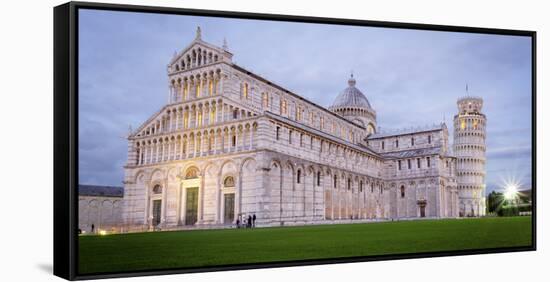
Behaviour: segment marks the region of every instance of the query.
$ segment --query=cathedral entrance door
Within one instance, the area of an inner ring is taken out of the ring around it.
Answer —
[[[420,217],[424,217],[426,216],[425,213],[425,205],[421,205],[420,208]]]
[[[230,193],[228,194],[224,194],[224,224],[230,224],[233,222],[234,218],[234,209],[235,195],[234,193]]]
[[[186,206],[185,210],[186,212],[185,221],[185,225],[193,225],[197,222],[198,200],[198,189],[199,188],[196,187],[192,188],[187,188],[186,191]]]
[[[153,208],[152,212],[153,216],[152,222],[153,226],[157,226],[161,221],[161,200],[153,200]]]
[[[422,200],[418,200],[417,202],[419,209],[420,213],[420,217],[426,217],[426,205],[427,203],[425,199],[420,199]]]

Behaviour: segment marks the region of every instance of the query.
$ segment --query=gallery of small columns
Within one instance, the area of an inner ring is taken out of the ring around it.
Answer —
[[[455,128],[459,129],[462,131],[467,131],[471,132],[477,130],[482,133],[485,132],[486,122],[486,117],[482,114],[474,114],[470,115],[466,114],[460,114],[455,116],[454,120],[454,124]],[[455,132],[461,132],[456,130],[455,130]]]
[[[185,75],[178,76],[170,81],[169,90],[169,103],[173,103],[186,101],[198,98],[219,95],[222,91],[225,77],[222,73],[221,69],[207,69],[200,71],[195,71]]]
[[[215,53],[209,50],[201,48],[194,48],[196,49],[189,50],[186,55],[180,58],[178,62],[173,62],[176,63],[172,66],[175,68],[171,71],[179,72],[178,71],[188,70],[196,67],[203,66],[218,62],[221,58]],[[179,55],[176,55],[175,58],[180,57]]]
[[[223,153],[228,153],[246,150],[253,150],[256,146],[255,142],[257,133],[257,127],[256,118],[247,119],[235,123],[222,126],[216,126],[206,129],[189,130],[182,133],[165,134],[141,138],[135,142],[129,158],[129,164],[134,165],[144,165],[162,162],[192,158]]]
[[[138,137],[146,136],[187,129],[211,125],[228,121],[232,121],[256,116],[253,112],[244,109],[228,101],[222,101],[222,99],[213,99],[203,98],[192,103],[188,103],[181,105],[171,105],[163,108],[160,115],[154,120],[149,121],[144,124],[145,128],[138,128]]]

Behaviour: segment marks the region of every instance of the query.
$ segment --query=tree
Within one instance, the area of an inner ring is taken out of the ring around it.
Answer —
[[[490,213],[497,212],[503,203],[504,201],[504,197],[503,193],[493,191],[488,195],[487,200],[487,212]]]

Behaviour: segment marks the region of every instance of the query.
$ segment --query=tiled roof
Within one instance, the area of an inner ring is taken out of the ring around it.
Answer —
[[[384,153],[380,154],[384,157],[391,158],[409,158],[413,157],[426,156],[438,154],[441,152],[441,148],[442,147],[438,146],[436,147],[424,148],[408,150]]]
[[[123,197],[123,191],[124,191],[123,187],[111,186],[88,185],[86,185],[80,184],[78,190],[80,196],[91,196],[114,197]]]
[[[387,137],[394,136],[412,134],[416,133],[432,131],[441,130],[445,127],[444,123],[440,123],[442,124],[427,125],[429,126],[421,127],[407,128],[395,130],[391,130],[378,132],[369,136],[368,139],[374,139]]]

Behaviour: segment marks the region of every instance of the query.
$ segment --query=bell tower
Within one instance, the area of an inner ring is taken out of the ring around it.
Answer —
[[[486,116],[482,113],[483,99],[478,97],[465,96],[457,100],[458,114],[454,116],[454,143],[453,147],[454,153],[457,159],[457,180],[459,195],[459,215],[462,217],[476,217],[485,215],[485,203],[486,149]]]

